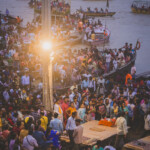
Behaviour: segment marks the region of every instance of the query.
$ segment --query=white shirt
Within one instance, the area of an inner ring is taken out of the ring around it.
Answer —
[[[93,75],[89,74],[84,74],[82,75],[88,79],[89,82],[89,78]]]
[[[116,121],[117,129],[117,134],[120,135],[126,135],[128,131],[127,126],[127,122],[125,118],[123,117],[119,117],[119,119],[118,117]]]
[[[29,85],[30,83],[30,78],[31,77],[27,76],[23,75],[25,76],[22,76],[21,82],[22,80],[22,85]]]
[[[73,99],[75,95],[73,92],[69,95],[69,98],[70,102],[73,102]]]
[[[67,121],[66,130],[74,130],[76,128],[75,117],[74,119],[71,115],[71,117],[69,117]]]
[[[25,137],[24,136],[23,143],[23,147],[24,147],[28,150],[34,150],[34,147],[38,147],[38,145],[36,139],[30,135],[29,135]]]
[[[106,61],[108,64],[111,60],[111,55],[110,54],[106,54]]]
[[[113,60],[114,69],[117,69],[118,65],[118,62],[115,60]]]
[[[134,65],[131,69],[131,75],[134,75],[136,72],[136,67]]]
[[[121,58],[119,59],[124,58],[124,55],[122,51],[120,54],[119,52],[118,58]]]
[[[98,85],[101,84],[104,86],[105,84],[105,79],[103,77],[102,79],[98,79],[97,83]]]
[[[61,107],[57,104],[55,104],[54,107],[54,112],[57,112],[58,114],[58,119],[60,119],[63,123],[63,111]]]

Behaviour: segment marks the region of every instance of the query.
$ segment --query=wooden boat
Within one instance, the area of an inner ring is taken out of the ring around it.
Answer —
[[[136,52],[134,56],[134,57],[126,64],[123,66],[114,70],[110,71],[109,73],[105,73],[103,76],[107,78],[114,77],[118,74],[121,74],[125,72],[130,72],[131,68],[133,65],[134,63],[135,65],[136,56]]]
[[[150,14],[150,1],[134,1],[132,4],[131,9],[133,13],[146,14]]]
[[[96,13],[97,12],[80,12],[87,16],[98,17],[102,17],[111,16],[115,15],[116,12],[109,12],[107,13],[103,12],[105,13],[100,12]]]
[[[86,40],[83,41],[89,45],[93,45],[96,46],[104,44],[108,42],[110,37],[111,32],[106,28],[105,27],[101,27],[102,32],[103,31],[106,30],[104,31],[108,34],[104,36],[104,33],[103,32],[99,33],[101,32],[96,32],[95,30],[95,40],[90,39]]]
[[[150,71],[146,71],[148,72],[144,72],[136,75],[136,79],[142,79],[140,78],[146,79],[150,79]]]
[[[1,14],[1,16],[5,21],[7,24],[17,24],[18,22],[17,23],[17,18],[13,16],[9,15]],[[19,21],[20,24],[23,20],[24,19],[20,19],[20,23]]]
[[[71,46],[79,44],[81,44],[82,40],[82,36],[84,35],[77,33],[73,33],[75,34],[70,35],[69,40],[66,40],[58,44],[55,44],[58,46],[54,49],[58,49],[58,50],[63,47],[67,46]]]
[[[68,12],[60,12],[52,11],[52,15],[54,15],[65,16],[70,14],[70,10],[66,11]],[[35,7],[34,11],[39,14],[41,14],[41,9],[36,9]]]

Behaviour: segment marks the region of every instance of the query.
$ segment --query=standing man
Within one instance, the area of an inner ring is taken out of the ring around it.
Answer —
[[[74,150],[80,150],[80,146],[82,142],[83,132],[83,128],[80,124],[80,119],[76,119],[76,126],[77,126],[73,133],[74,143]]]
[[[133,79],[134,78],[135,80],[136,74],[136,67],[133,65],[131,69],[131,74]]]
[[[72,148],[74,145],[74,141],[73,134],[76,127],[75,119],[77,115],[77,112],[76,111],[71,114],[73,115],[69,117],[67,121],[66,129],[69,135],[70,143]]]
[[[54,119],[50,121],[50,127],[54,130],[58,131],[60,133],[64,132],[63,131],[63,126],[62,121],[58,119],[58,113],[55,112],[54,115]]]
[[[119,116],[116,121],[117,129],[117,135],[116,139],[115,144],[116,149],[118,150],[122,149],[122,147],[124,144],[124,139],[126,138],[128,130],[127,129],[127,122],[125,118],[125,112],[121,112],[120,114],[120,118]]]
[[[48,120],[48,119],[45,115],[44,117],[44,112],[42,112],[40,113],[41,117],[41,120],[40,118],[41,122],[41,127],[43,127],[45,131],[47,130]]]

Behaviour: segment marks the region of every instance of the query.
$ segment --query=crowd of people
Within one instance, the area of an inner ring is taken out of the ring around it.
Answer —
[[[131,61],[135,56],[136,51],[133,48],[132,44],[128,45],[128,43],[126,43],[126,44],[123,48],[117,49],[108,49],[104,51],[100,51],[94,46],[93,45],[90,49],[86,48],[85,49],[70,51],[72,50],[66,50],[64,54],[64,51],[57,57],[59,61],[54,65],[55,67],[54,73],[56,78],[56,80],[60,81],[63,84],[68,84],[69,81],[71,81],[71,84],[76,83],[81,84],[82,90],[84,86],[84,88],[88,88],[91,80],[93,84],[94,82],[94,77],[100,76],[113,70],[115,70],[123,66]],[[128,49],[125,48],[129,46],[130,48]],[[93,85],[92,85],[90,86],[95,86]]]
[[[63,15],[61,14],[66,15],[70,14],[70,7],[69,3],[64,2],[66,1],[52,0],[50,6],[51,4],[51,9],[52,13],[58,15]],[[29,3],[29,5],[33,7],[34,5],[34,7],[37,12],[41,12],[42,4],[41,0],[36,0],[38,1],[31,0]]]
[[[51,9],[52,7],[52,12],[58,14],[64,14],[65,15],[70,14],[70,5],[69,4],[64,2],[65,1],[60,2],[57,0],[53,1],[52,0]]]
[[[148,2],[144,4],[145,3],[141,4],[143,3],[139,4],[141,3],[138,4],[138,1],[137,3],[133,3],[131,6],[131,8],[133,8],[138,12],[143,12],[141,11],[149,13],[150,11],[150,3],[148,3]]]
[[[33,49],[38,49],[38,45],[34,44],[34,39],[38,38],[37,30],[39,29],[34,22],[32,24],[28,23],[25,29],[17,25],[12,25],[2,24],[0,30],[0,110],[0,146],[3,150],[7,149],[12,150],[17,150],[22,149],[26,150],[41,149],[47,149],[51,147],[62,149],[59,136],[66,130],[70,139],[71,147],[75,147],[75,150],[80,149],[80,145],[82,142],[83,129],[80,124],[93,120],[99,120],[106,117],[109,118],[118,118],[122,117],[122,123],[126,125],[125,121],[132,129],[137,131],[142,128],[146,130],[145,134],[149,134],[150,130],[150,102],[149,100],[150,80],[143,81],[143,79],[135,80],[136,70],[135,66],[131,67],[130,77],[125,81],[125,76],[120,76],[116,79],[109,78],[105,79],[103,74],[124,65],[134,57],[137,48],[133,48],[131,44],[126,43],[124,47],[120,49],[108,49],[104,51],[99,51],[96,47],[92,47],[73,51],[67,49],[63,52],[59,52],[56,58],[54,66],[54,75],[55,81],[64,85],[72,84],[73,85],[62,92],[54,91],[54,109],[52,112],[45,110],[43,105],[42,88],[43,87],[41,75],[42,71],[41,58]],[[91,149],[109,149],[109,146],[105,147],[99,140],[96,145]],[[120,129],[118,124],[118,136],[127,135],[127,130],[123,128]],[[119,140],[116,140],[115,148],[120,148],[118,145]]]
[[[93,10],[92,11],[90,7],[88,7],[85,12],[92,13],[108,13],[108,9],[106,8],[104,12],[103,8],[99,8],[101,9],[99,11],[97,7]],[[84,11],[81,6],[79,10],[82,12],[84,12]]]

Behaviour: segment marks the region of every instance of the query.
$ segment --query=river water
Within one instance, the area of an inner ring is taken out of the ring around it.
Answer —
[[[141,73],[146,71],[150,71],[150,15],[138,14],[136,14],[132,13],[130,7],[133,1],[134,0],[110,0],[109,5],[109,10],[111,11],[115,11],[116,13],[113,17],[109,17],[101,18],[100,19],[104,25],[105,23],[106,25],[111,32],[110,42],[105,46],[113,48],[118,48],[123,46],[125,42],[134,43],[132,44],[136,43],[136,42],[138,38],[141,42],[141,48],[138,52],[136,61],[137,73]],[[6,8],[8,8],[10,12],[10,14],[24,18],[24,23],[25,23],[32,20],[34,15],[33,9],[29,8],[28,4],[29,0],[0,0],[0,10],[5,13]],[[71,3],[71,11],[73,12],[81,6],[84,9],[88,8],[86,7],[91,7],[91,9],[96,7],[105,9],[106,5],[106,1],[94,1],[96,2],[88,1],[76,0],[72,0]]]

